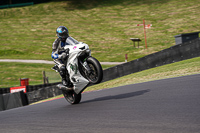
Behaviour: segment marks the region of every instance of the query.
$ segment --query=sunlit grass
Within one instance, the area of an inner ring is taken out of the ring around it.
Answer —
[[[60,75],[53,70],[51,68],[55,65],[44,64],[40,64],[22,63],[6,63],[0,62],[0,88],[6,87],[19,86],[20,86],[20,78],[29,78],[29,85],[43,84],[43,72],[44,70],[47,78],[48,76],[48,79],[50,83],[61,82],[61,78]],[[103,69],[104,69],[114,66],[112,65],[102,65]]]
[[[200,5],[198,0],[185,0],[184,2],[181,0],[146,0],[142,1],[134,0],[118,0],[112,1],[108,0],[96,1],[89,0],[85,3],[79,0],[72,1],[63,1],[38,4],[31,6],[6,9],[0,9],[0,58],[25,59],[38,59],[51,60],[51,50],[52,44],[56,37],[55,31],[58,26],[65,25],[69,30],[70,35],[78,40],[89,44],[92,51],[93,56],[97,58],[100,62],[107,61],[115,61],[122,62],[125,58],[125,54],[128,54],[128,61],[133,60],[169,47],[175,44],[174,36],[181,33],[186,33],[199,31],[200,27],[199,23],[200,19],[199,17]],[[145,47],[144,35],[142,26],[137,26],[135,25],[143,23],[143,19],[146,19],[146,24],[153,24],[152,29],[146,29],[148,49],[144,49]],[[133,48],[133,44],[129,38],[141,38],[142,41],[139,48]]]

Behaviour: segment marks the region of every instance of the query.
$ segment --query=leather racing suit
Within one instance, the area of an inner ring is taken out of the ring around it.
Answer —
[[[67,71],[66,67],[63,61],[62,62],[62,57],[67,55],[65,55],[65,51],[64,47],[67,45],[75,45],[79,43],[78,41],[73,38],[69,36],[66,40],[67,41],[62,42],[60,38],[58,38],[53,42],[52,47],[52,55],[51,55],[54,60],[54,63],[55,61],[57,68],[58,66],[58,71],[60,74],[60,75],[62,78],[63,85],[64,85],[69,87],[70,85],[69,75]]]

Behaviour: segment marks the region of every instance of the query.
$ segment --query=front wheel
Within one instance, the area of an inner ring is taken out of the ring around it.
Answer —
[[[93,57],[88,57],[86,61],[87,61],[88,65],[91,69],[91,72],[85,76],[87,77],[87,78],[91,83],[96,84],[101,82],[103,78],[103,71],[101,65],[97,59]]]
[[[71,104],[78,104],[81,100],[81,93],[77,94],[72,90],[68,91],[64,90],[62,90],[62,92],[66,100]]]

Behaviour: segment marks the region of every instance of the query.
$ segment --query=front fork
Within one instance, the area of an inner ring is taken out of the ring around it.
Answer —
[[[83,63],[81,60],[79,60],[81,65],[84,67],[87,73],[88,74],[89,74],[93,71],[92,70],[89,66],[86,60],[86,58]]]

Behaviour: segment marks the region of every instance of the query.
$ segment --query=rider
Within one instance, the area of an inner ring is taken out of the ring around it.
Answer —
[[[65,61],[67,57],[68,59],[68,53],[69,51],[66,52],[65,48],[64,50],[64,46],[69,45],[77,44],[80,43],[73,38],[69,36],[69,34],[68,29],[64,26],[59,26],[56,31],[58,38],[53,42],[52,49],[52,55],[51,55],[54,60],[54,62],[57,64],[51,69],[57,70],[62,78],[62,84],[67,87],[73,87],[73,85],[70,81],[69,79],[69,75],[65,65],[63,61],[63,58]]]

